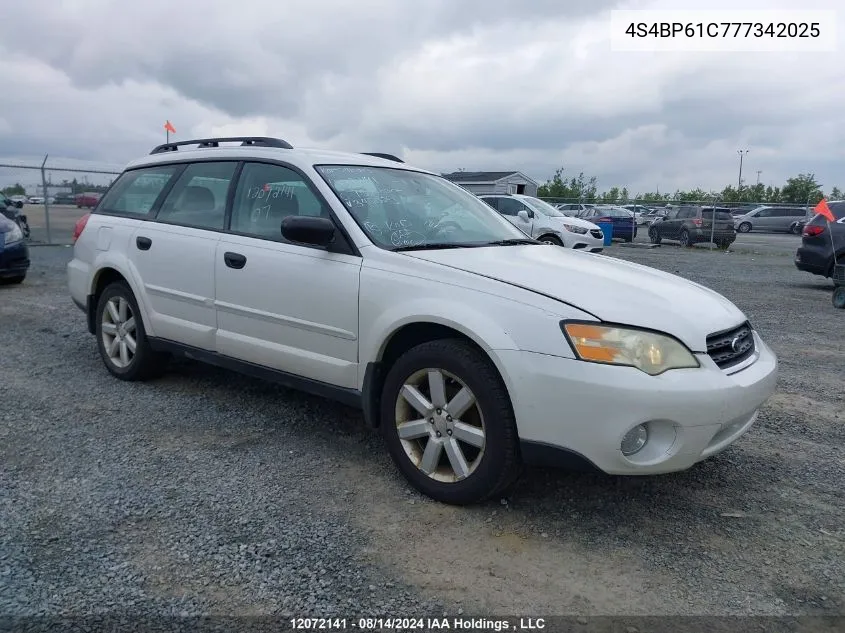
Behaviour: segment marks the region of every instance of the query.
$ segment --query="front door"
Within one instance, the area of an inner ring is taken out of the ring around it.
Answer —
[[[499,199],[498,206],[499,211],[518,228],[531,237],[536,237],[534,233],[534,212],[520,201],[514,198],[504,197]],[[528,220],[519,217],[519,212],[524,210],[528,215]]]
[[[292,169],[274,164],[249,162],[244,165],[234,196],[230,229],[218,242],[213,266],[216,278],[217,350],[220,354],[336,386],[357,389],[358,339],[358,297],[362,258],[287,242],[281,235],[282,218],[289,215],[306,215],[330,217],[326,204],[316,195],[312,183]]]

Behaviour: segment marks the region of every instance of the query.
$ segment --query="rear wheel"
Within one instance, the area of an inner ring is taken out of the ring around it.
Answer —
[[[149,345],[138,305],[133,293],[126,282],[120,281],[108,285],[99,297],[96,314],[96,332],[100,354],[109,372],[118,378],[128,381],[137,381],[146,380],[160,375],[165,366],[167,356],[153,351]]]
[[[728,249],[732,242],[728,240],[718,240],[717,239],[716,244],[718,248],[724,250]]]
[[[655,244],[659,244],[662,242],[662,238],[658,230],[654,227],[650,228],[648,233],[651,243]]]
[[[737,228],[738,231],[742,233],[746,233],[750,232],[752,228],[751,224],[747,222],[742,222]]]
[[[802,231],[802,226],[798,223],[793,223],[790,228],[791,233],[796,235],[800,235]]]
[[[409,482],[419,491],[440,502],[459,505],[477,503],[505,490],[518,477],[520,470],[516,424],[507,390],[494,366],[479,350],[458,338],[428,342],[414,347],[398,359],[386,376],[382,394],[381,429],[393,461]]]
[[[832,298],[832,302],[834,307],[838,309],[845,309],[845,286],[839,286],[835,288]]]

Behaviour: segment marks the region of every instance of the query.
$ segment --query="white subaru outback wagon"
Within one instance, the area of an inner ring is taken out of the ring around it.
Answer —
[[[168,143],[129,165],[90,213],[75,228],[74,256],[67,269],[70,295],[83,311],[108,371],[122,380],[147,380],[164,370],[168,356],[178,354],[271,380],[361,408],[366,422],[381,429],[394,463],[413,486],[436,500],[458,504],[474,503],[501,492],[517,478],[523,464],[585,465],[610,474],[633,475],[680,471],[725,449],[748,430],[776,386],[777,359],[742,312],[723,296],[698,284],[643,266],[544,244],[529,238],[477,197],[433,173],[410,167],[394,156],[296,149],[281,139],[242,137]]]

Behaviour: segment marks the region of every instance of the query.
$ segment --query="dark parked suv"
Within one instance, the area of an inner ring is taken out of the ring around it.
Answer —
[[[841,264],[845,262],[845,201],[837,201],[827,203],[837,222],[829,223],[824,216],[816,215],[805,224],[802,233],[802,244],[797,250],[794,262],[798,269],[828,278],[832,277],[834,264],[833,245],[836,244],[836,261]]]
[[[736,234],[730,209],[716,206],[715,213],[715,228],[713,224],[714,211],[712,207],[683,206],[676,209],[672,209],[665,218],[656,220],[649,228],[649,236],[653,244],[660,244],[663,239],[677,240],[684,246],[692,246],[696,243],[707,242],[713,241],[719,248],[726,248],[736,240]]]

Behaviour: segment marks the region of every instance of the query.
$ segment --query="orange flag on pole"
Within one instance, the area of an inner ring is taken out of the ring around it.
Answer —
[[[167,120],[164,126],[164,128],[167,132],[176,134],[176,131],[172,124],[171,124],[169,120]]]
[[[825,198],[821,198],[823,199],[818,203],[814,209],[816,213],[823,216],[830,222],[835,222],[836,219],[827,203]]]

